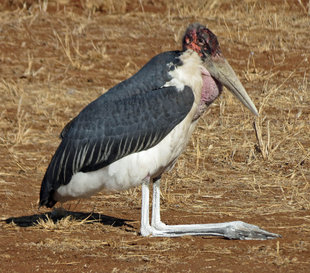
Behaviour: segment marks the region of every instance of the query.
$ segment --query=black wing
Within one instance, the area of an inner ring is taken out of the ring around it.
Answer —
[[[151,79],[143,85],[143,80],[148,77],[148,73],[141,73],[143,69],[130,79],[118,85],[91,103],[75,118],[65,127],[62,133],[62,140],[52,159],[44,177],[41,188],[40,199],[40,205],[53,206],[55,202],[52,197],[55,190],[62,185],[68,184],[74,174],[80,171],[85,172],[97,170],[106,166],[129,154],[149,149],[157,144],[178,124],[185,118],[193,105],[194,97],[192,90],[187,85],[181,93],[174,87],[161,87],[170,79],[167,72],[166,79]],[[141,82],[136,75],[140,73],[143,77]],[[138,87],[134,89],[133,77]],[[153,85],[158,88],[148,89]],[[159,70],[160,66],[155,67]],[[154,67],[152,73],[154,74]]]

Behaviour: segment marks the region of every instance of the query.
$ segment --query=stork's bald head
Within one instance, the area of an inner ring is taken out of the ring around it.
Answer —
[[[218,55],[221,55],[221,52],[219,44],[216,35],[209,30],[209,29],[202,25],[198,23],[194,23],[190,25],[189,25],[184,35],[183,40],[183,50],[191,49],[197,52],[203,59],[208,55],[214,57]]]

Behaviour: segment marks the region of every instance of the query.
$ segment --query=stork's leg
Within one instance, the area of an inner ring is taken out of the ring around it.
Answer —
[[[141,225],[140,232],[142,236],[147,236],[151,235],[152,231],[152,229],[149,223],[149,184],[150,180],[151,179],[147,178],[143,181],[142,186],[142,195],[141,214]]]
[[[150,235],[156,237],[173,237],[189,235],[221,236],[229,239],[252,240],[261,240],[272,239],[281,237],[280,235],[266,231],[261,229],[257,226],[245,223],[241,221],[236,221],[223,223],[209,224],[176,225],[166,225],[161,222],[160,215],[160,180],[158,180],[154,183],[153,190],[152,215],[152,226],[150,227],[147,221],[149,234],[142,233],[142,226],[141,229],[141,235]],[[145,185],[143,183],[142,190],[142,200],[143,198],[143,192],[146,191]],[[147,199],[149,196],[149,188],[147,185]],[[147,201],[147,209],[149,205]],[[142,210],[142,216],[143,214],[143,208]]]
[[[157,179],[153,184],[153,190],[152,209],[152,213],[151,226],[154,228],[159,230],[167,227],[162,221],[161,223],[160,208],[160,179]]]

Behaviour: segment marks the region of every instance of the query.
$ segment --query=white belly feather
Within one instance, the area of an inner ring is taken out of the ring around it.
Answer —
[[[178,158],[185,148],[197,123],[192,121],[197,109],[201,94],[202,83],[200,59],[196,53],[189,51],[188,54],[183,54],[182,59],[183,65],[179,67],[170,73],[175,80],[170,84],[173,85],[178,81],[177,86],[187,85],[191,87],[195,96],[195,101],[190,112],[183,121],[179,124],[159,143],[155,146],[147,150],[131,154],[122,158],[111,164],[99,170],[85,173],[81,172],[74,174],[68,184],[60,186],[56,191],[54,196],[55,200],[62,202],[72,199],[88,197],[102,190],[111,191],[117,191],[126,189],[140,185],[145,178],[158,176]]]

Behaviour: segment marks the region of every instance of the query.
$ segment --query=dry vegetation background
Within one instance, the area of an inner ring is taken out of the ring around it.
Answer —
[[[33,1],[12,0],[0,2],[0,221],[0,272],[259,272],[310,272],[310,187],[310,120],[309,51],[310,7],[308,1],[294,0],[247,0],[243,1],[225,0],[158,1],[152,0],[87,0],[74,1],[64,0],[43,0]],[[172,172],[163,177],[162,219],[169,223],[201,223],[241,220],[258,225],[270,231],[282,234],[283,238],[278,240],[247,242],[204,237],[167,238],[143,238],[138,236],[141,196],[139,188],[120,193],[94,196],[89,200],[64,205],[70,212],[64,217],[37,207],[40,184],[46,168],[59,142],[58,136],[63,126],[87,104],[114,85],[132,75],[153,56],[164,51],[179,49],[183,32],[188,24],[197,21],[206,24],[218,37],[224,54],[241,79],[260,112],[260,117],[256,119],[234,98],[227,92],[213,104],[201,120],[186,152],[180,159]]]

